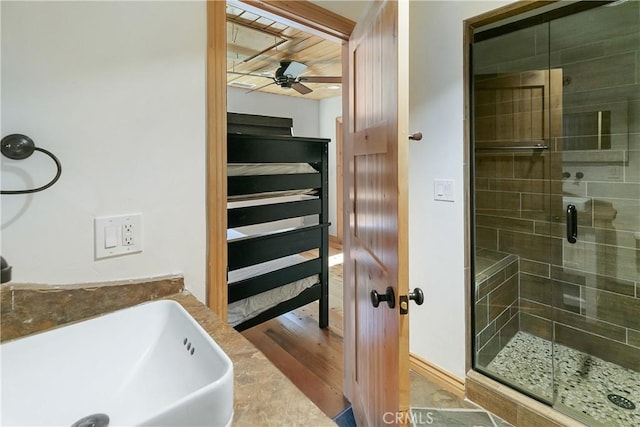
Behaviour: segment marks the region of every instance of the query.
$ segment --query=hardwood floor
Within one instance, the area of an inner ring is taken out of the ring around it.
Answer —
[[[317,327],[317,308],[306,306],[242,332],[244,336],[266,355],[269,360],[273,363],[311,400],[327,415],[332,418],[349,406],[349,402],[343,397],[342,386],[343,365],[342,354],[342,337],[329,328],[323,330]]]
[[[330,276],[329,280],[330,298],[329,327],[325,329],[318,328],[318,302],[312,303],[242,332],[244,336],[266,355],[293,383],[329,417],[334,417],[348,407],[349,403],[343,396],[342,307],[342,248],[333,242],[330,247]],[[310,257],[316,256],[311,252],[304,255]]]

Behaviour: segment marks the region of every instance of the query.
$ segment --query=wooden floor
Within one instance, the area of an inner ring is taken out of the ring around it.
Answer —
[[[325,329],[318,328],[318,302],[312,303],[242,332],[244,336],[266,355],[269,360],[273,363],[311,400],[326,414],[332,418],[350,405],[343,395],[342,307],[341,246],[332,243],[330,250],[330,268],[332,273],[329,280],[330,298],[329,327]]]

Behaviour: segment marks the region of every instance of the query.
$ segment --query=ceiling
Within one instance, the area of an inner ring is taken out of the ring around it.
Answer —
[[[273,83],[272,79],[282,60],[296,61],[308,66],[299,76],[341,77],[341,44],[330,41],[246,11],[235,6],[227,5],[227,82],[229,86],[251,91],[256,91],[318,100],[341,95],[341,84],[303,82],[313,92],[303,95],[290,88],[283,88]],[[252,74],[243,75],[237,73]]]

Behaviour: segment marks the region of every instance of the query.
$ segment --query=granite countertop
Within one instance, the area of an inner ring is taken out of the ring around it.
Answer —
[[[210,310],[189,293],[184,292],[166,297],[180,303],[214,339],[231,359],[234,366],[234,411],[233,426],[251,427],[274,426],[335,426],[334,422],[317,407],[252,344],[239,333],[222,321]]]

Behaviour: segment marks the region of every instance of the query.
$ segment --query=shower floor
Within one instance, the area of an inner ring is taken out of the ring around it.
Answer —
[[[574,416],[591,425],[622,426],[640,426],[640,373],[600,359],[561,345],[555,345],[555,353],[558,400],[554,405],[560,410]],[[524,332],[518,332],[487,366],[488,371],[501,378],[549,401],[553,401],[553,365],[552,342]],[[609,401],[607,397],[611,392],[635,402],[636,407],[634,410],[620,408]]]

